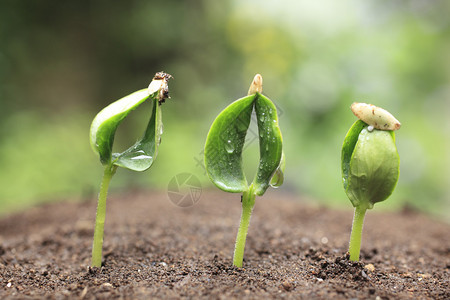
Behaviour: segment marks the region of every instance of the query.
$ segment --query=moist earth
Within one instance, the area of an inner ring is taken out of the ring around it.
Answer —
[[[0,219],[0,299],[120,299],[177,298],[249,299],[258,298],[318,299],[450,299],[449,277],[450,261],[450,225],[409,209],[395,213],[377,212],[376,208],[367,213],[364,230],[360,263],[348,261],[347,249],[353,214],[351,210],[334,210],[305,203],[302,199],[286,194],[272,192],[256,200],[246,244],[243,268],[232,267],[232,258],[241,209],[239,195],[208,191],[203,193],[199,201],[191,207],[182,208],[173,204],[166,193],[140,191],[113,195],[108,199],[104,241],[103,266],[99,268],[89,268],[96,206],[96,199],[82,202],[65,202],[43,205]]]

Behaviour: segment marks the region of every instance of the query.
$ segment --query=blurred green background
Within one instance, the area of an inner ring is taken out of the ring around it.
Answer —
[[[205,188],[211,185],[202,167],[202,150],[209,127],[217,114],[232,101],[245,95],[254,75],[259,72],[264,77],[264,93],[278,105],[287,161],[286,180],[282,190],[322,204],[346,208],[351,207],[341,185],[340,152],[345,134],[356,119],[348,108],[353,101],[372,103],[387,109],[401,121],[403,126],[396,134],[401,161],[401,176],[396,190],[389,200],[377,205],[378,209],[399,209],[407,205],[446,218],[450,210],[450,73],[450,2],[445,0],[385,1],[376,0],[320,1],[231,1],[227,0],[155,1],[4,1],[0,5],[0,181],[0,213],[4,214],[43,201],[95,198],[103,169],[90,148],[88,134],[91,121],[97,112],[111,102],[148,85],[155,72],[163,70],[175,77],[169,84],[172,98],[163,106],[164,134],[158,158],[152,168],[143,174],[120,169],[112,182],[112,191],[143,187],[165,190],[171,178],[181,172],[195,173]],[[144,106],[131,114],[118,129],[116,144],[117,150],[124,150],[143,133],[151,106]],[[249,172],[257,166],[257,142],[251,142],[245,154],[250,160]]]

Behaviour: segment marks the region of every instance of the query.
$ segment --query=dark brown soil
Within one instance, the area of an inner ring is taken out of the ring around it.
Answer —
[[[204,193],[196,206],[181,209],[171,203],[166,194],[142,193],[114,195],[108,201],[104,248],[104,266],[100,269],[89,269],[96,202],[92,201],[83,203],[60,203],[42,206],[0,220],[0,299],[33,299],[40,298],[63,299],[95,299],[202,298],[232,298],[373,299],[450,299],[449,275],[450,261],[450,226],[415,212],[379,213],[375,209],[367,214],[364,230],[361,263],[349,262],[346,253],[352,218],[352,210],[338,211],[307,205],[292,197],[273,192],[257,200],[250,226],[243,269],[232,268],[232,258],[240,214],[239,195],[213,192]]]

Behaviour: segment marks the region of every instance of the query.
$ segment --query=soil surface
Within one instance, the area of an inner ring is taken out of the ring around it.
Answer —
[[[67,202],[41,206],[0,220],[0,299],[95,299],[202,298],[225,299],[233,298],[352,299],[450,299],[450,225],[436,221],[422,214],[408,210],[398,213],[380,213],[375,209],[368,212],[365,223],[360,262],[350,262],[346,254],[353,215],[352,210],[338,211],[309,205],[294,197],[273,192],[257,200],[250,225],[245,252],[244,267],[239,269],[232,266],[232,258],[241,209],[238,194],[204,192],[197,204],[189,208],[181,208],[172,204],[165,193],[134,192],[122,195],[113,195],[108,199],[104,241],[104,266],[100,268],[89,268],[96,200],[79,203]]]

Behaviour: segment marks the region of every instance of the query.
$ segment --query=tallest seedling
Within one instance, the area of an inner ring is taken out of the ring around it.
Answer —
[[[159,71],[154,77],[148,88],[137,91],[111,104],[98,113],[92,123],[90,130],[90,141],[93,151],[99,155],[100,161],[104,167],[104,173],[99,195],[97,210],[91,263],[93,267],[100,267],[102,260],[102,253],[103,237],[106,209],[106,201],[109,184],[118,167],[121,167],[136,171],[145,171],[152,165],[156,157],[161,138],[163,128],[161,116],[161,105],[168,96],[168,85],[167,81],[172,77],[168,74]],[[152,115],[142,138],[129,148],[121,153],[113,153],[112,151],[116,129],[124,118],[147,99],[150,99],[153,103]]]
[[[236,242],[233,262],[235,266],[242,267],[245,244],[250,218],[255,202],[255,198],[264,194],[269,186],[277,187],[282,184],[284,164],[282,149],[282,137],[278,124],[277,109],[270,99],[262,95],[262,78],[259,74],[254,77],[247,96],[237,100],[224,109],[217,117],[213,123],[208,134],[205,146],[205,164],[208,175],[214,184],[219,188],[227,192],[236,193],[242,193],[242,214]],[[248,185],[242,166],[242,153],[253,110],[255,110],[259,134],[260,159],[258,170],[252,183]]]

